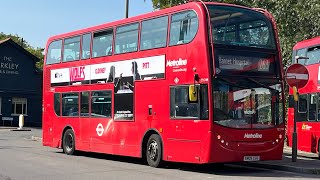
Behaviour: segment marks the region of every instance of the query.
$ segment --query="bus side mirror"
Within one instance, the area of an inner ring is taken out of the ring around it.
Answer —
[[[192,102],[196,102],[198,99],[198,90],[195,85],[189,85],[189,101]]]

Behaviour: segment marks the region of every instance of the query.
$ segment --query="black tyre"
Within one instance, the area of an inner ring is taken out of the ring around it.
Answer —
[[[73,155],[75,152],[75,138],[73,130],[69,129],[67,130],[66,130],[63,136],[63,141],[62,145],[63,149],[63,152],[68,155]]]
[[[146,150],[146,157],[148,164],[152,167],[160,167],[162,162],[162,143],[159,135],[155,134],[152,134],[149,138],[147,143]]]

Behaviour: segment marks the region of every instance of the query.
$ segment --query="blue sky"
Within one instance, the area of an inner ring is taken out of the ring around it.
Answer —
[[[113,21],[125,18],[125,0],[5,0],[1,1],[0,18],[0,32],[4,32],[6,34],[16,34],[22,37],[33,47],[45,47],[47,39],[51,36],[76,30]],[[129,0],[129,17],[138,15],[153,11],[151,0],[133,0]]]

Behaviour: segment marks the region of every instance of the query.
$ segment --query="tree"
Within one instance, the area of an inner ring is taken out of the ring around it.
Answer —
[[[28,42],[24,41],[25,40],[21,37],[17,35],[8,34],[10,35],[5,34],[2,32],[0,32],[0,41],[5,39],[10,38],[15,42],[24,48],[28,51],[35,56],[41,60],[35,65],[39,68],[42,69],[43,65],[43,62],[44,56],[42,52],[43,52],[43,48],[38,47],[36,48],[33,47],[28,44]]]
[[[206,1],[229,3],[250,7],[257,7],[265,9],[269,11],[274,16],[276,20],[279,33],[280,43],[282,51],[283,58],[283,62],[284,66],[288,65],[291,61],[292,49],[295,43],[302,40],[308,39],[313,37],[320,36],[320,0],[297,1],[299,0],[269,0],[265,1],[257,0],[208,0]],[[152,0],[154,10],[155,9],[162,9],[170,7],[170,0]],[[172,0],[172,6],[182,4],[188,2],[185,0]]]

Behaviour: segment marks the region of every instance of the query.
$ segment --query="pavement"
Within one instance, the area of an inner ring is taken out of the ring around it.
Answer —
[[[266,161],[248,162],[240,163],[240,165],[248,166],[258,168],[277,170],[298,173],[313,174],[320,175],[320,161],[317,154],[298,151],[297,161],[296,162],[292,162],[292,151],[291,147],[285,146],[283,152],[283,159],[281,160]],[[26,127],[32,131],[28,133],[28,139],[30,139],[36,141],[41,141],[42,139],[42,129],[40,128],[34,128]],[[18,128],[14,127],[4,127],[0,126],[0,131],[3,130],[14,130]]]
[[[318,158],[318,154],[305,152],[301,151],[298,151],[298,154],[296,162],[292,162],[292,148],[287,146],[285,146],[283,152],[283,159],[281,160],[265,161],[254,162],[242,163],[244,165],[255,167],[268,169],[285,171],[298,173],[315,174],[320,175],[320,161]]]

